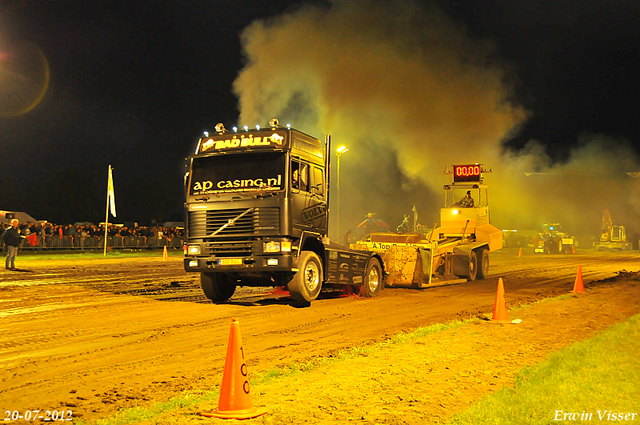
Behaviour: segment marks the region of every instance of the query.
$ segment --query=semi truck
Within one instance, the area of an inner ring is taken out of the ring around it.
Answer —
[[[323,142],[288,125],[283,128],[274,117],[266,127],[227,130],[221,122],[215,128],[215,134],[204,133],[199,139],[194,155],[187,158],[187,170],[185,174],[185,224],[186,235],[184,265],[185,271],[200,273],[201,286],[206,296],[214,302],[224,302],[233,296],[237,287],[286,287],[296,302],[309,303],[317,298],[322,288],[355,286],[364,297],[376,297],[383,286],[384,267],[379,253],[352,249],[332,242],[329,237],[329,204],[331,136],[326,136]]]
[[[387,286],[423,288],[486,278],[489,270],[489,253],[501,249],[503,240],[502,232],[490,223],[488,199],[488,187],[484,183],[483,173],[491,172],[484,169],[482,164],[453,165],[446,173],[452,175],[452,183],[444,186],[445,199],[444,207],[440,209],[440,225],[424,235],[417,233],[372,233],[369,240],[352,245],[352,248],[372,250],[380,254],[388,274],[386,282]]]

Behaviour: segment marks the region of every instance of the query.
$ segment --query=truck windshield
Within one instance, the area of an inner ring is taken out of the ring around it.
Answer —
[[[249,192],[278,191],[284,189],[285,154],[280,152],[256,153],[195,158],[192,163],[191,178],[189,194],[195,196],[209,194],[237,192]]]

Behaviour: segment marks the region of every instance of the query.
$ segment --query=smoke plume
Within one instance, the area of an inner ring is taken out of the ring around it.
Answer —
[[[335,0],[327,7],[306,5],[276,18],[255,22],[241,34],[247,63],[234,84],[240,104],[240,125],[264,124],[273,116],[317,137],[331,133],[335,147],[345,145],[351,149],[340,158],[340,220],[342,232],[356,227],[370,211],[394,229],[415,204],[421,224],[431,226],[438,221],[438,209],[443,206],[442,186],[452,181],[443,171],[454,164],[481,163],[493,172],[487,175],[492,223],[498,227],[538,230],[544,222],[561,222],[569,232],[597,235],[603,208],[609,208],[615,221],[624,220],[622,212],[640,209],[640,201],[627,198],[637,184],[623,172],[636,170],[636,159],[625,144],[602,136],[585,136],[566,163],[556,164],[547,156],[541,143],[532,140],[521,152],[506,151],[504,144],[525,121],[530,113],[514,101],[507,64],[501,63],[490,41],[474,39],[438,9],[409,1]],[[332,177],[335,200],[335,171]],[[335,217],[335,203],[332,199],[332,211]]]

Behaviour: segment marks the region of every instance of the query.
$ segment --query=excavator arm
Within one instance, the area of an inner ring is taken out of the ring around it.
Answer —
[[[602,224],[601,235],[600,240],[604,242],[611,240],[612,220],[608,209],[603,210]]]

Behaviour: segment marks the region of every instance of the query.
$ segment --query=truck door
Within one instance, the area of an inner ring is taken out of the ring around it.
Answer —
[[[296,158],[294,158],[291,163],[292,205],[292,214],[294,226],[306,230],[322,233],[326,233],[327,222],[325,190],[324,183],[323,169],[318,166]]]

